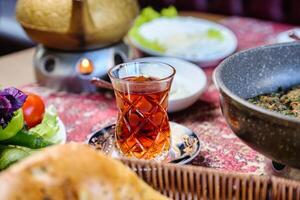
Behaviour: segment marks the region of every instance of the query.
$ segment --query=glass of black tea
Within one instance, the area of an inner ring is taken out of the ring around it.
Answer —
[[[127,63],[121,64],[110,69],[108,73],[113,85],[114,90],[119,111],[116,126],[116,140],[119,151],[123,156],[134,157],[140,159],[162,161],[167,155],[171,145],[171,139],[169,122],[167,113],[168,99],[172,81],[175,74],[175,69],[171,66],[167,64],[158,62],[131,62]]]

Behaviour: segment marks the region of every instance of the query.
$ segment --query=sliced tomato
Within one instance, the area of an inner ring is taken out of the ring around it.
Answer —
[[[34,127],[42,121],[44,113],[45,113],[45,106],[43,100],[39,96],[32,93],[27,93],[28,96],[25,102],[22,107],[23,112],[24,116],[24,120],[26,125],[30,128]]]

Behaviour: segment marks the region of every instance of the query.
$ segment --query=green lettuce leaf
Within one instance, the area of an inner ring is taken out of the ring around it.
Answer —
[[[55,138],[55,135],[59,132],[58,117],[57,112],[54,106],[49,106],[46,110],[44,117],[41,123],[36,126],[35,127],[30,129],[29,132],[32,134],[36,134],[42,137],[50,142],[57,143],[61,142],[59,141],[53,141],[53,138]]]

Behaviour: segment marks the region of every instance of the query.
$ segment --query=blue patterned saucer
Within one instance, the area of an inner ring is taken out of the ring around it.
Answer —
[[[184,126],[174,122],[170,122],[171,134],[171,148],[168,155],[165,160],[161,161],[163,163],[172,163],[185,164],[189,162],[199,154],[200,150],[200,141],[197,135],[191,130]],[[111,125],[102,129],[91,134],[90,138],[88,139],[87,143],[92,146],[96,149],[101,151],[110,156],[117,158],[121,157],[115,144],[115,125]]]

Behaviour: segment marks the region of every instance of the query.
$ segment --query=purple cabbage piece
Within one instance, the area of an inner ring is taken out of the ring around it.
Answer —
[[[10,112],[14,112],[20,108],[21,108],[25,101],[26,101],[27,95],[25,94],[21,91],[15,88],[11,87],[12,88],[7,88],[1,91],[0,92],[0,96],[4,96],[8,99],[11,104]]]
[[[3,96],[0,96],[0,114],[3,113],[4,113],[8,112],[11,108],[11,104],[9,100]]]
[[[0,91],[0,125],[3,129],[7,127],[8,123],[10,122],[13,117],[14,114],[13,113],[22,107],[25,101],[26,101],[27,95],[25,94],[21,91],[15,88],[11,87],[12,88],[8,88],[1,90]]]

